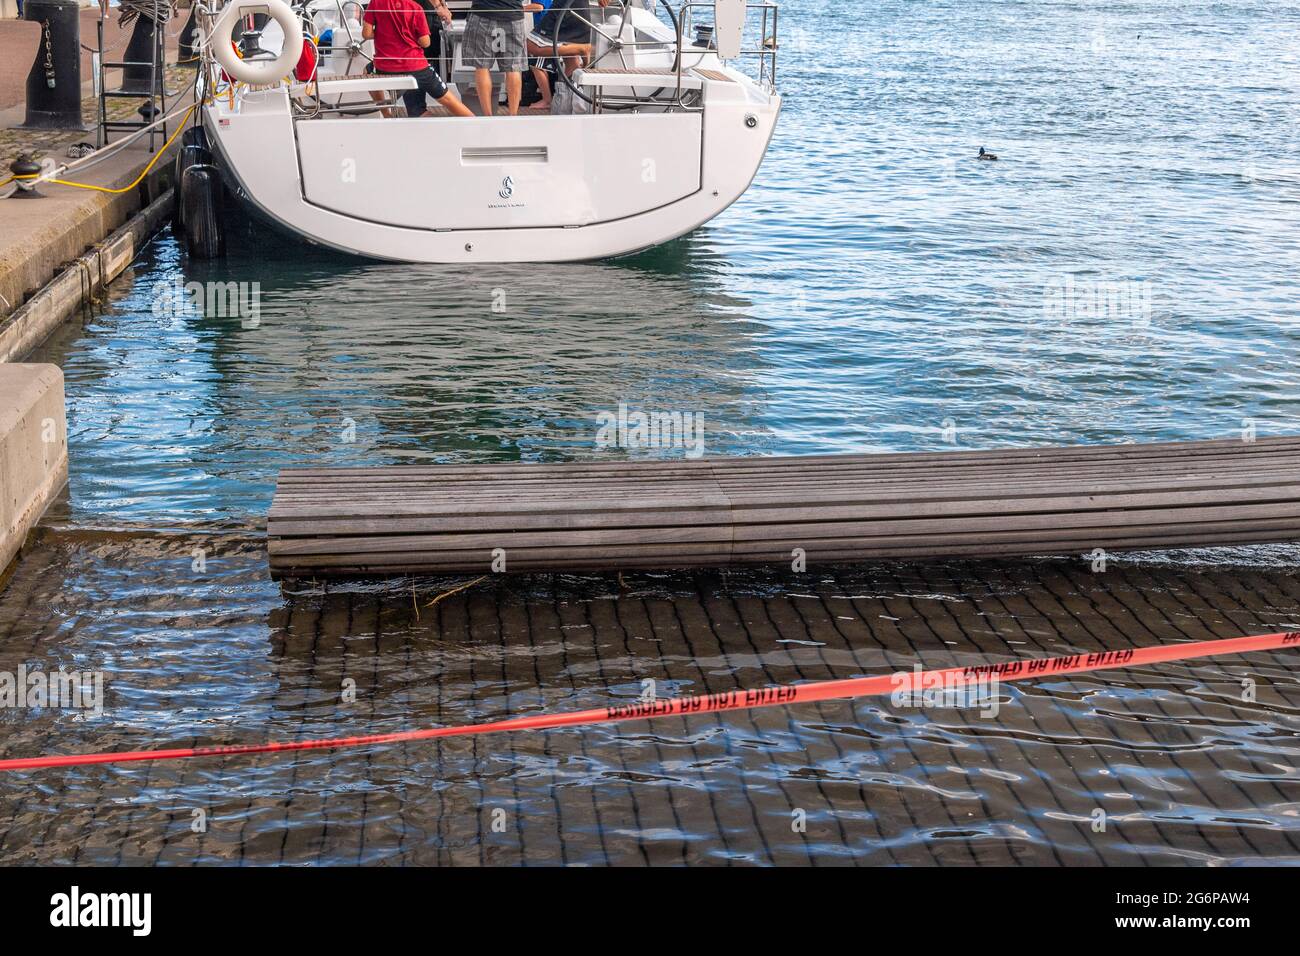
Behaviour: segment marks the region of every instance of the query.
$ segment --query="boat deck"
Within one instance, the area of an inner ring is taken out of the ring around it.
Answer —
[[[747,864],[1050,864],[1300,862],[1296,659],[1279,652],[1004,686],[996,719],[971,710],[919,710],[870,699],[335,753],[318,752],[20,774],[0,777],[0,861],[106,863]],[[283,595],[265,576],[263,542],[251,536],[183,538],[46,533],[20,564],[0,603],[0,667],[100,664],[108,670],[108,714],[89,721],[64,712],[8,712],[0,736],[3,755],[328,736],[627,702],[651,679],[662,696],[885,671],[1269,632],[1300,626],[1300,583],[1291,570],[1224,566],[1200,568],[1113,562],[1100,574],[1083,561],[867,565],[800,575],[747,572],[495,578],[433,604],[457,580],[424,578]],[[205,574],[191,572],[192,548],[210,553]],[[340,703],[346,680],[356,681],[356,703]],[[1255,700],[1243,700],[1243,680],[1254,681]]]

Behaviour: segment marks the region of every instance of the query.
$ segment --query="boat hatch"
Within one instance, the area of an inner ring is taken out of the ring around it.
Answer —
[[[699,112],[657,114],[532,117],[500,120],[339,118],[295,123],[305,199],[316,206],[368,221],[424,229],[465,229],[575,226],[617,220],[664,206],[700,191],[702,124]]]

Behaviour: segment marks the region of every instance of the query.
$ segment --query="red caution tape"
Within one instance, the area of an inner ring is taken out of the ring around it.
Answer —
[[[754,690],[736,690],[556,714],[534,716],[481,724],[326,739],[263,744],[98,753],[0,760],[0,771],[328,749],[358,748],[386,744],[514,731],[548,729],[679,715],[690,715],[827,700],[876,696],[938,687],[953,688],[992,680],[1014,681],[1215,656],[1232,655],[1300,646],[1300,631],[1220,640],[1070,655],[1061,657],[1015,660],[1001,663],[772,687]]]

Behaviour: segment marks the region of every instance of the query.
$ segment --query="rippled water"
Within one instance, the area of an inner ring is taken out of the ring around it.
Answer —
[[[275,468],[289,462],[551,459],[622,452],[595,449],[595,412],[628,406],[702,412],[710,454],[942,449],[945,434],[973,447],[1235,436],[1250,418],[1262,434],[1300,431],[1300,295],[1300,6],[1294,3],[812,2],[787,3],[780,80],[787,104],[770,154],[751,192],[717,221],[653,253],[606,264],[457,268],[355,263],[262,235],[218,267],[189,264],[165,237],[115,289],[112,307],[44,354],[66,366],[74,420],[73,506],[88,520],[242,520],[264,513]],[[237,319],[154,316],[156,284],[175,279],[261,282],[260,326],[246,330]],[[1065,280],[1150,283],[1150,314],[1060,316],[1047,307]],[[974,160],[981,144],[1001,157],[995,164]],[[343,442],[344,419],[355,421],[355,443]]]
[[[789,2],[783,4],[782,123],[754,188],[724,216],[680,241],[620,262],[457,269],[345,261],[260,233],[221,264],[190,263],[164,233],[92,317],[64,329],[32,359],[59,362],[67,377],[72,471],[69,498],[46,521],[51,536],[3,598],[6,659],[104,661],[117,696],[102,737],[61,716],[17,724],[5,749],[29,754],[67,740],[127,746],[177,739],[347,732],[621,698],[648,675],[683,690],[857,673],[949,651],[926,617],[951,601],[970,605],[953,653],[1002,654],[1229,634],[1296,621],[1293,548],[1200,554],[1201,571],[1166,571],[1151,587],[1184,602],[1142,625],[1110,607],[1095,627],[1061,619],[1096,584],[1070,577],[1045,599],[1030,570],[1011,571],[1001,606],[983,605],[984,571],[948,584],[867,575],[865,605],[844,606],[858,585],[823,579],[816,602],[847,629],[798,633],[799,592],[765,578],[662,578],[616,605],[637,624],[588,621],[609,610],[608,583],[526,584],[414,620],[402,585],[286,597],[266,580],[257,534],[278,468],[286,464],[569,459],[662,453],[597,448],[596,413],[627,406],[703,413],[709,454],[791,453],[1183,439],[1300,432],[1300,5],[1283,2]],[[1203,861],[1298,857],[1294,679],[1262,661],[1273,696],[1246,707],[1216,665],[1016,690],[1008,730],[860,705],[611,732],[402,750],[397,756],[258,761],[230,799],[226,763],[191,772],[179,796],[142,769],[51,776],[45,815],[4,783],[13,833],[0,851],[7,858],[286,860],[785,860],[792,800],[829,807],[814,837],[799,836],[794,855],[867,861]],[[715,622],[716,650],[677,635],[627,637],[647,619],[729,598],[735,587],[760,590],[788,621],[762,626],[758,605],[740,611],[753,645]],[[260,282],[259,323],[158,309],[160,287],[176,280]],[[487,794],[509,793],[550,829],[501,848],[477,818]],[[1099,845],[1078,822],[1118,793],[1130,795],[1128,842]],[[185,806],[216,799],[230,825],[197,849],[184,843]],[[358,667],[373,674],[369,711],[336,706],[340,676]],[[1057,296],[1113,282],[1119,309],[1097,316]],[[137,838],[135,851],[85,828],[87,814]],[[1227,561],[1281,565],[1248,588]],[[192,571],[190,553],[216,531],[211,571]],[[611,786],[620,810],[599,814]]]

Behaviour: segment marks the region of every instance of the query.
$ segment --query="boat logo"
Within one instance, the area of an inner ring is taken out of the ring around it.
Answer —
[[[500,201],[493,201],[488,204],[488,209],[523,208],[527,204],[513,199],[516,185],[512,176],[508,175],[501,180],[501,186],[497,192]]]

